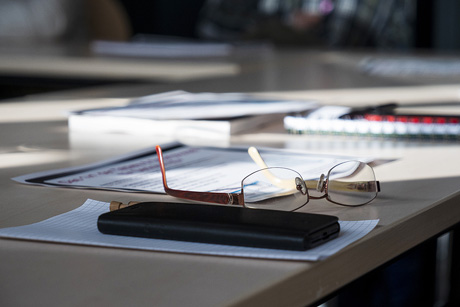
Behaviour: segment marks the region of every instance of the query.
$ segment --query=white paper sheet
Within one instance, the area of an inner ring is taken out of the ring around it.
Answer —
[[[0,229],[0,237],[85,245],[100,246],[120,248],[185,253],[242,257],[275,259],[316,261],[329,257],[345,247],[366,235],[378,224],[378,220],[348,221],[340,221],[341,229],[339,237],[307,251],[292,251],[256,248],[177,241],[141,238],[123,236],[107,235],[100,233],[97,229],[97,219],[100,214],[109,211],[109,203],[89,199],[81,206],[74,210],[31,225]]]

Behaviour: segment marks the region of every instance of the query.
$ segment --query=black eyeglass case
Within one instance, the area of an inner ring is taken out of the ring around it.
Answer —
[[[97,225],[100,232],[106,234],[207,243],[302,251],[309,249],[337,237],[341,228],[337,217],[327,215],[269,210],[253,209],[231,206],[176,203],[144,202],[121,209],[105,213],[99,216]]]

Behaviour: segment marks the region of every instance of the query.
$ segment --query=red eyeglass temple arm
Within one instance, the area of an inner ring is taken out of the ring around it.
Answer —
[[[165,171],[165,167],[163,155],[161,147],[157,144],[156,149],[162,175],[163,184],[166,194],[176,197],[191,200],[221,204],[244,205],[243,195],[239,193],[222,193],[204,192],[188,191],[172,189],[168,187],[166,177]]]

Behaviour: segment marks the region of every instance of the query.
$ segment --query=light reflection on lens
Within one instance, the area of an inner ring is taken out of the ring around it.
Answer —
[[[327,191],[329,200],[338,204],[353,206],[357,206],[366,204],[374,199],[377,195],[376,181],[373,169],[368,165],[362,162],[356,161],[347,161],[336,166],[329,171],[328,176]]]

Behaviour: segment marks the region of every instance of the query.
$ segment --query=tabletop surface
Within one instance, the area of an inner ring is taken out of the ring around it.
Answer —
[[[457,143],[408,141],[287,135],[278,122],[261,130],[234,136],[227,145],[255,145],[299,149],[314,153],[336,153],[374,157],[393,161],[374,168],[383,190],[372,204],[357,208],[342,208],[326,202],[310,203],[304,211],[337,215],[341,220],[380,219],[377,228],[364,238],[325,260],[317,262],[281,261],[141,251],[1,239],[0,300],[8,305],[60,304],[73,305],[91,304],[120,306],[125,304],[167,306],[185,305],[192,306],[237,305],[246,306],[302,306],[316,302],[348,283],[459,222],[460,218],[460,168],[457,161],[460,148]],[[433,99],[459,101],[458,85],[444,85],[437,83],[366,76],[351,66],[360,55],[343,55],[335,53],[313,55],[307,52],[296,56],[277,57],[268,67],[259,63],[242,65],[242,75],[214,79],[185,81],[179,84],[105,87],[26,97],[0,103],[0,165],[2,172],[0,183],[3,199],[1,206],[0,227],[19,226],[39,221],[76,208],[89,198],[104,201],[133,199],[133,194],[90,190],[62,189],[22,185],[11,181],[12,177],[33,172],[88,163],[168,141],[164,139],[147,139],[119,136],[115,138],[90,136],[74,136],[68,133],[65,111],[90,106],[103,106],[123,103],[127,97],[176,89],[223,92],[259,92],[272,96],[317,99],[324,103],[359,104],[395,99],[409,103],[419,100],[426,101]],[[152,200],[152,195],[135,194],[137,200]],[[296,70],[292,70],[299,61],[306,61]],[[199,140],[198,145],[206,144],[206,140]],[[307,85],[301,88],[299,78]]]

